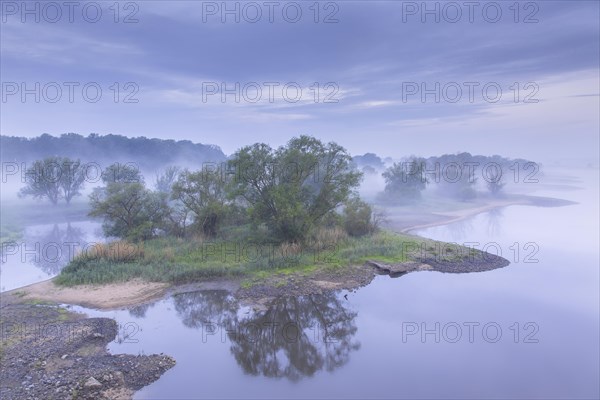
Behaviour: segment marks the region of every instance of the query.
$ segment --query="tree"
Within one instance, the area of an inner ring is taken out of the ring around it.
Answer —
[[[105,235],[135,240],[141,240],[151,238],[161,226],[168,211],[167,199],[165,195],[147,190],[142,183],[110,182],[104,187],[95,189],[90,196],[91,207],[90,216],[104,218],[103,228]]]
[[[181,168],[174,166],[168,166],[163,173],[157,175],[155,183],[155,189],[160,192],[167,193],[170,197],[174,183],[176,182],[181,172]]]
[[[177,180],[173,185],[172,195],[172,199],[179,201],[190,211],[194,214],[194,223],[202,233],[213,238],[218,232],[219,226],[223,220],[227,210],[227,196],[225,184],[219,172],[207,169],[196,171],[197,172],[184,171],[180,174]]]
[[[421,192],[425,189],[428,182],[425,176],[425,160],[421,158],[416,158],[412,157],[408,162],[402,163],[395,163],[382,174],[386,183],[385,190],[385,194],[392,196],[393,199],[402,202],[409,202],[417,200],[421,197]]]
[[[74,161],[64,158],[62,164],[63,168],[59,185],[62,192],[62,196],[68,205],[73,197],[81,195],[80,190],[83,189],[86,173],[84,168],[79,160]]]
[[[429,159],[428,167],[431,172],[435,174],[438,185],[438,190],[442,195],[452,197],[462,201],[466,201],[473,198],[477,195],[475,188],[477,181],[476,175],[478,168],[486,158],[481,156],[474,156],[467,152],[455,154],[445,154],[439,157],[433,157]]]
[[[502,190],[505,184],[502,179],[502,171],[499,167],[494,169],[489,169],[488,176],[486,176],[486,185],[492,196],[496,197],[500,196]]]
[[[104,170],[102,174],[102,180],[105,184],[121,182],[119,183],[132,183],[139,182],[143,184],[144,180],[136,164],[130,163],[120,164],[122,163],[113,163]]]
[[[384,169],[385,165],[379,156],[373,153],[366,153],[361,156],[353,156],[353,162],[359,167],[364,167],[368,166],[374,169],[379,170]]]
[[[35,161],[33,165],[27,169],[25,177],[26,181],[26,186],[19,191],[19,197],[30,196],[40,199],[47,198],[54,205],[58,204],[60,199],[65,199],[68,205],[73,197],[80,195],[80,191],[83,187],[85,178],[85,172],[79,160],[72,160],[68,158],[54,157],[48,157],[42,160]]]
[[[169,210],[164,220],[163,229],[168,233],[180,237],[185,236],[190,211],[180,200],[173,198],[173,187],[182,172],[180,167],[175,166],[168,166],[163,173],[157,175],[155,185],[156,190],[166,196]]]
[[[289,140],[287,145],[274,150],[268,145],[259,143],[239,149],[229,162],[236,174],[231,183],[233,197],[240,197],[247,205],[251,216],[255,223],[265,223],[276,237],[284,241],[297,242],[303,240],[310,231],[323,217],[346,201],[354,189],[359,185],[362,174],[352,168],[352,160],[344,148],[334,143],[325,144],[314,138],[305,136]]]
[[[371,206],[357,197],[353,197],[346,202],[343,213],[344,215],[344,227],[347,233],[352,236],[362,236],[373,232],[375,228],[373,218],[373,211]]]

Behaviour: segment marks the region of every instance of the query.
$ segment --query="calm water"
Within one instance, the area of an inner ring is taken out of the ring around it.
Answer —
[[[600,394],[599,297],[598,172],[586,172],[577,185],[589,189],[571,190],[548,187],[533,194],[565,198],[579,203],[568,207],[548,208],[513,206],[479,215],[457,223],[413,232],[434,239],[469,245],[499,253],[512,262],[508,267],[484,273],[448,274],[433,272],[410,273],[397,279],[378,276],[372,284],[356,291],[282,299],[260,313],[235,302],[226,291],[207,291],[184,293],[135,309],[105,312],[73,307],[90,315],[115,318],[120,325],[119,336],[108,346],[113,353],[149,354],[162,352],[174,356],[178,364],[156,382],[135,394],[137,399],[206,398],[521,398],[598,398]],[[29,226],[23,238],[28,247],[62,242],[59,259],[53,245],[47,246],[46,256],[39,259],[23,250],[3,257],[0,274],[2,291],[22,286],[55,276],[68,260],[68,243],[83,244],[102,240],[98,222]]]
[[[225,291],[207,291],[182,294],[137,309],[102,312],[73,307],[91,314],[114,317],[121,326],[118,339],[109,346],[113,353],[149,354],[162,352],[176,357],[177,365],[159,380],[137,393],[136,399],[205,398],[449,398],[599,398],[599,338],[598,173],[588,177],[595,184],[593,189],[554,193],[538,193],[574,200],[581,204],[558,208],[542,208],[514,206],[483,214],[455,224],[423,230],[416,233],[436,239],[461,243],[493,244],[487,250],[499,251],[512,262],[508,267],[484,273],[446,274],[431,272],[412,273],[396,279],[378,276],[371,285],[357,291],[279,300],[266,311],[255,312],[236,303]]]
[[[92,244],[105,241],[101,229],[101,223],[92,221],[79,221],[75,222],[37,225],[27,227],[23,233],[23,238],[12,245],[3,246],[3,252],[0,256],[0,291],[10,290],[49,279],[57,275],[60,271],[72,258],[74,254]]]

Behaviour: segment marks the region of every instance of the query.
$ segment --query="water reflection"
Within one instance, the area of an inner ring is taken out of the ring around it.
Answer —
[[[503,209],[499,208],[495,208],[487,212],[487,230],[488,236],[493,237],[497,237],[502,235],[501,222],[503,215]]]
[[[182,320],[185,326],[192,328],[210,329],[211,324],[218,324],[222,326],[225,323],[230,324],[235,322],[238,305],[228,291],[216,290],[209,290],[178,294],[173,297],[176,311]]]
[[[145,318],[147,311],[155,305],[157,303],[147,303],[145,304],[139,305],[129,309],[129,313],[132,317],[139,318]]]
[[[231,343],[230,351],[241,368],[248,374],[268,377],[285,378],[296,381],[304,377],[310,377],[320,370],[332,371],[346,364],[349,360],[351,352],[360,349],[360,344],[354,337],[357,331],[355,320],[357,313],[348,309],[335,293],[276,299],[265,311],[255,312],[241,308],[230,294],[224,291],[202,291],[180,294],[173,297],[176,311],[186,326],[203,330],[203,335],[224,334]]]
[[[58,274],[62,268],[70,262],[76,253],[84,249],[91,243],[105,241],[99,229],[101,224],[91,221],[76,221],[61,223],[29,226],[24,230],[22,239],[14,241],[3,243],[0,256],[1,291],[9,290],[45,280]]]
[[[30,235],[26,236],[26,242],[34,244],[40,250],[28,255],[28,260],[41,270],[49,275],[56,275],[72,258],[77,250],[81,248],[83,244],[85,236],[83,230],[78,227],[74,227],[69,222],[63,229],[58,224],[54,224],[50,229]]]
[[[468,233],[472,230],[473,226],[472,225],[473,221],[469,218],[470,219],[465,219],[446,225],[448,229],[453,241],[457,242],[462,241],[467,237]]]

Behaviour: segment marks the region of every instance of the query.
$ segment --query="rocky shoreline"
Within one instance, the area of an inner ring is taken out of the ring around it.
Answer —
[[[468,254],[459,252],[443,257],[424,255],[408,262],[389,264],[380,261],[370,260],[361,266],[354,266],[344,267],[343,272],[327,269],[321,270],[309,275],[273,276],[267,278],[248,287],[239,287],[234,293],[235,297],[251,304],[264,304],[275,298],[285,296],[297,296],[321,293],[334,290],[354,290],[367,285],[378,275],[388,275],[393,278],[399,277],[411,272],[428,271],[433,271],[445,273],[459,273],[482,272],[508,266],[510,262],[502,257],[489,253],[474,249]],[[459,246],[450,247],[458,250]]]
[[[119,328],[114,320],[106,318],[88,318],[55,305],[20,302],[18,296],[2,294],[0,314],[1,337],[0,360],[0,399],[130,399],[134,392],[153,382],[175,365],[175,360],[167,355],[111,355],[107,349],[107,344],[116,338]]]

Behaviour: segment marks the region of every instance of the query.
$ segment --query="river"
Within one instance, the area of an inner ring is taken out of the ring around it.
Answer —
[[[599,335],[598,172],[588,173],[582,189],[566,191],[557,189],[536,193],[574,201],[579,204],[554,208],[511,206],[479,214],[462,221],[412,232],[433,239],[466,244],[500,253],[512,263],[507,267],[483,273],[449,274],[434,272],[409,273],[396,279],[380,275],[369,285],[355,291],[281,299],[260,312],[238,303],[226,291],[198,291],[174,295],[146,306],[106,312],[71,306],[73,310],[116,319],[120,326],[118,338],[108,346],[112,353],[148,354],[165,353],[177,359],[177,365],[152,384],[136,393],[136,399],[191,398],[594,398],[600,397]]]
[[[49,279],[57,275],[64,266],[79,252],[96,243],[100,243],[105,241],[99,222],[84,220],[79,221],[34,225],[28,226],[24,230],[22,239],[3,246],[0,265],[0,291],[7,291]]]

